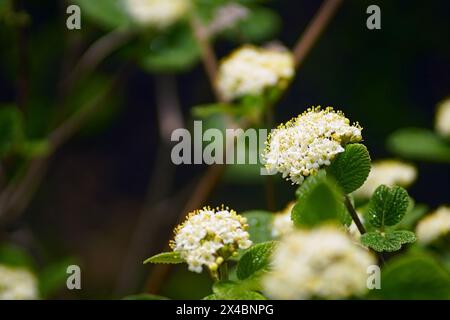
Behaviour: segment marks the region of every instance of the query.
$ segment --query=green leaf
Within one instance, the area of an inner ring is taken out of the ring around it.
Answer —
[[[211,104],[210,104],[195,106],[191,108],[191,112],[194,117],[201,118],[206,118],[219,113],[220,114],[224,114],[235,115],[238,111],[235,106],[231,105],[232,104],[220,103],[213,103]]]
[[[343,208],[343,204],[341,200],[341,196],[335,185],[328,180],[325,173],[321,171],[315,176],[311,176],[306,179],[297,191],[298,200],[291,213],[291,218],[296,226],[314,226],[328,221],[337,220],[342,216]]]
[[[166,33],[160,34],[151,39],[144,39],[142,46],[140,49],[140,65],[146,70],[150,72],[179,72],[184,71],[194,66],[198,61],[200,57],[200,51],[196,41],[189,27],[189,26],[182,24],[172,28]]]
[[[388,252],[392,252],[400,250],[403,244],[416,242],[416,237],[414,233],[410,231],[400,230],[395,231],[390,231],[383,233],[376,231],[366,233],[361,236],[360,240],[362,244],[375,250],[376,251],[381,252],[385,251]]]
[[[238,264],[236,273],[239,280],[243,280],[248,278],[252,275],[259,271],[266,270],[268,269],[270,262],[271,253],[272,254],[276,244],[276,243],[272,241],[270,242],[266,242],[254,245],[243,255]]]
[[[393,133],[387,140],[387,146],[390,151],[402,157],[415,160],[420,160],[434,162],[443,162],[450,163],[450,144],[445,140],[430,130],[418,128],[404,128],[406,129],[401,129]]]
[[[235,26],[224,32],[224,36],[229,39],[235,42],[237,38],[241,42],[261,42],[270,40],[274,38],[281,28],[281,20],[278,14],[272,10],[260,7],[250,8],[250,13],[246,18],[239,22]]]
[[[398,186],[388,187],[384,185],[380,185],[375,191],[369,203],[368,211],[369,221],[373,226],[382,229],[386,226],[392,226],[400,222],[408,209],[409,201],[409,197],[407,191],[403,188]]]
[[[257,292],[250,290],[246,289],[245,284],[241,282],[227,281],[217,281],[213,286],[213,294],[208,296],[203,299],[206,300],[267,300],[264,296]]]
[[[12,106],[2,106],[0,109],[0,156],[3,156],[11,152],[15,151],[24,139],[23,122],[22,115],[16,107]]]
[[[248,211],[241,214],[247,219],[247,223],[249,227],[248,230],[250,237],[251,241],[255,244],[272,240],[272,229],[273,215],[271,212],[263,211],[258,211]]]
[[[14,267],[24,267],[34,269],[34,263],[31,257],[26,251],[21,248],[14,245],[6,244],[0,245],[0,264],[2,264]]]
[[[159,264],[177,264],[182,263],[185,261],[180,257],[179,253],[175,252],[171,251],[173,252],[164,252],[153,256],[149,258],[144,261],[144,264],[150,263]]]
[[[387,263],[381,275],[381,290],[374,290],[373,294],[378,298],[387,299],[444,299],[450,299],[450,275],[438,262],[428,255],[420,254],[408,254],[394,258]]]
[[[167,297],[156,295],[144,293],[141,294],[131,295],[123,298],[123,300],[169,300]]]
[[[344,193],[348,194],[354,191],[363,185],[369,174],[371,167],[371,161],[369,153],[366,147],[361,144],[348,144],[345,148],[344,152],[337,155],[337,157],[332,161],[331,165],[327,168],[327,172],[333,176],[342,189]]]
[[[121,27],[125,27],[131,25],[131,20],[127,12],[123,1],[111,0],[74,0],[75,3],[80,6],[83,16],[85,16],[94,22],[100,25],[105,28],[109,29],[113,29]]]

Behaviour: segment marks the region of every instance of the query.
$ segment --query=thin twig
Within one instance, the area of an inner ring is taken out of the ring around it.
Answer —
[[[360,220],[358,215],[355,209],[352,204],[348,195],[345,195],[344,200],[345,205],[352,218],[352,219],[357,227],[357,228],[361,235],[365,234],[366,232],[365,228]]]
[[[336,12],[343,0],[326,0],[319,9],[317,13],[308,25],[305,31],[299,39],[293,50],[295,65],[299,67],[318,39]]]
[[[203,64],[213,90],[216,97],[217,101],[222,102],[226,102],[223,96],[217,86],[218,61],[214,51],[210,43],[207,30],[202,24],[200,20],[194,16],[190,20],[191,26],[193,30],[195,37],[200,48]]]
[[[176,80],[173,76],[165,75],[155,77],[156,105],[160,140],[156,155],[156,162],[149,185],[145,202],[132,232],[131,238],[117,283],[115,292],[118,297],[133,292],[132,290],[136,289],[139,278],[142,276],[143,267],[142,262],[145,254],[153,250],[148,247],[153,242],[153,247],[156,249],[155,241],[149,241],[155,238],[155,236],[169,218],[174,216],[170,215],[167,208],[164,211],[156,209],[155,204],[163,198],[169,191],[173,181],[175,172],[175,167],[167,157],[170,153],[171,141],[171,135],[174,129],[183,127],[183,119],[176,86]],[[176,212],[172,203],[171,209]]]
[[[348,195],[345,195],[344,200],[345,205],[352,218],[352,219],[361,235],[365,234],[366,230],[359,217],[356,211],[356,210],[352,204],[350,199]],[[379,260],[381,264],[385,263],[384,255],[380,252],[373,251],[378,257]]]
[[[71,74],[67,78],[63,85],[63,91],[72,88],[75,83],[84,75],[89,73],[96,69],[100,63],[102,61],[113,52],[130,40],[134,33],[129,30],[117,29],[108,33],[97,40],[86,50],[75,66]]]

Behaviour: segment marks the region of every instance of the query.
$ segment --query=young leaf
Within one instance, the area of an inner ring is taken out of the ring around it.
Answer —
[[[361,236],[360,240],[362,244],[375,250],[376,251],[381,252],[385,251],[387,252],[391,252],[400,250],[402,245],[407,243],[411,243],[415,242],[416,238],[414,233],[410,231],[400,230],[396,231],[390,231],[383,233],[375,231],[366,233]]]
[[[391,188],[381,184],[375,191],[369,203],[368,214],[370,223],[375,227],[382,229],[386,226],[392,226],[398,223],[403,217],[408,209],[409,201],[409,197],[407,191],[401,187],[395,186]]]
[[[200,57],[200,51],[197,42],[192,34],[190,27],[185,24],[180,24],[172,28],[166,33],[158,35],[155,39],[144,39],[141,47],[138,53],[140,65],[146,70],[150,72],[180,72],[193,67]]]
[[[405,158],[416,160],[422,160],[434,162],[443,162],[450,163],[450,145],[442,138],[430,130],[418,128],[404,128],[406,129],[401,129],[393,133],[389,138],[387,142],[387,146],[390,151]]]
[[[342,215],[344,208],[341,200],[341,196],[335,185],[328,181],[325,174],[320,172],[315,176],[311,176],[307,178],[305,182],[301,185],[297,191],[298,201],[292,210],[291,217],[295,225],[300,226],[314,226],[327,221],[339,220]]]
[[[392,259],[387,264],[383,270],[381,280],[381,290],[372,290],[373,294],[378,298],[385,299],[400,299],[404,300],[427,299],[450,299],[450,275],[441,265],[430,256],[423,254],[407,254]]]
[[[255,273],[259,271],[267,269],[269,265],[271,255],[275,247],[276,242],[270,241],[272,242],[268,242],[257,244],[252,247],[243,255],[238,264],[236,273],[239,280],[243,280],[249,277]]]
[[[183,263],[184,261],[177,252],[164,252],[153,256],[149,258],[144,261],[144,264],[150,263],[161,264],[176,264]]]
[[[125,10],[121,1],[107,0],[98,0],[94,1],[88,0],[76,0],[74,4],[78,4],[81,8],[83,15],[85,14],[88,18],[102,26],[108,29],[112,29],[129,26],[131,24],[131,20],[127,14]]]
[[[249,227],[247,231],[249,232],[251,241],[255,244],[272,240],[272,236],[271,234],[272,230],[273,214],[269,212],[265,211],[248,211],[241,214],[247,219],[247,223]]]
[[[361,144],[348,144],[345,148],[345,152],[341,153],[335,158],[327,169],[327,173],[331,174],[335,179],[339,185],[346,194],[351,193],[363,185],[369,174],[371,167],[371,161],[369,153],[366,147]]]

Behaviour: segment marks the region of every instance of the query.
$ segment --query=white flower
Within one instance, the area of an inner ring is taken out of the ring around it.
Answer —
[[[349,142],[357,142],[362,140],[361,132],[362,128],[357,124],[350,125],[350,121],[340,112],[335,112],[331,107],[321,110],[319,106],[315,108],[311,108],[297,117],[292,119],[271,132],[266,143],[266,148],[262,155],[265,162],[266,169],[270,172],[278,172],[282,173],[283,177],[289,179],[294,183],[301,184],[306,176],[313,175],[321,168],[329,165],[336,155],[344,151],[343,146]]]
[[[295,204],[296,203],[292,202],[282,211],[274,215],[274,218],[272,224],[272,237],[277,238],[286,235],[290,233],[294,230],[294,225],[292,220],[291,219],[291,212]]]
[[[416,228],[416,233],[418,241],[423,244],[427,244],[431,243],[440,238],[450,234],[450,207],[446,206],[441,206],[433,213],[420,220]]]
[[[190,0],[124,0],[126,9],[131,17],[137,22],[144,25],[149,25],[158,28],[164,28],[173,24],[183,17],[186,14],[190,7]]]
[[[217,83],[218,87],[222,94],[227,99],[232,99],[247,95],[255,95],[262,94],[265,89],[277,86],[286,86],[288,82],[294,75],[295,71],[293,58],[291,52],[266,48],[260,48],[249,45],[245,45],[235,51],[221,62],[219,69]]]
[[[435,121],[435,125],[436,131],[440,133],[442,136],[450,138],[450,98],[446,99],[448,100],[445,100],[438,105],[436,115]]]
[[[212,209],[207,206],[202,209],[191,213],[185,222],[178,226],[175,230],[175,239],[170,243],[173,250],[180,253],[181,257],[187,262],[190,271],[200,273],[204,266],[208,267],[213,274],[217,271],[218,266],[225,260],[235,253],[237,249],[245,249],[250,247],[252,243],[249,239],[249,234],[246,230],[248,226],[245,218],[237,214],[234,210],[230,210],[223,208]]]
[[[297,231],[283,238],[276,248],[272,260],[273,269],[263,277],[263,290],[270,298],[291,300],[298,299],[310,299],[315,298],[338,299],[361,295],[366,291],[367,267],[377,262],[370,252],[355,244],[345,232],[333,226],[325,226],[310,231],[304,230]]]
[[[37,299],[38,297],[37,281],[34,275],[26,269],[0,265],[0,300],[28,300]]]
[[[389,186],[393,186],[396,185],[404,187],[408,187],[416,180],[417,174],[416,168],[412,165],[404,162],[391,159],[381,160],[373,162],[371,170],[367,179],[363,185],[359,189],[354,192],[355,196],[363,198],[370,198],[377,187],[382,184]]]
[[[234,26],[239,22],[247,18],[250,12],[248,8],[237,3],[232,2],[219,7],[215,12],[214,16],[212,20],[207,27],[208,35],[211,36],[228,29]]]

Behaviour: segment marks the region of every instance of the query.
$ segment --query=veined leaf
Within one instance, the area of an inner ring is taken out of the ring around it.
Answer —
[[[327,179],[325,172],[321,171],[317,175],[308,177],[299,188],[296,193],[298,200],[291,213],[291,218],[296,226],[314,226],[325,222],[334,220],[338,221],[342,215],[344,209],[340,193],[337,189],[336,186]]]
[[[409,201],[409,197],[407,192],[404,188],[396,186],[390,188],[384,185],[380,185],[375,191],[369,203],[368,214],[370,223],[375,227],[382,229],[386,226],[392,226],[400,222],[408,209]]]
[[[237,266],[237,276],[241,281],[249,277],[259,271],[267,269],[269,265],[271,255],[275,247],[276,243],[274,241],[257,244],[250,248],[242,257],[239,262]]]
[[[337,155],[337,157],[333,160],[331,164],[327,169],[327,173],[331,174],[345,193],[348,194],[354,191],[363,185],[369,174],[371,167],[371,161],[369,153],[366,147],[361,144],[348,144],[345,148],[344,152]]]
[[[408,243],[412,243],[416,241],[416,237],[414,233],[410,231],[400,230],[395,231],[390,231],[383,233],[376,231],[366,233],[361,236],[360,240],[362,244],[375,250],[375,251],[382,252],[384,251],[389,252],[397,251],[401,249],[402,245]]]

